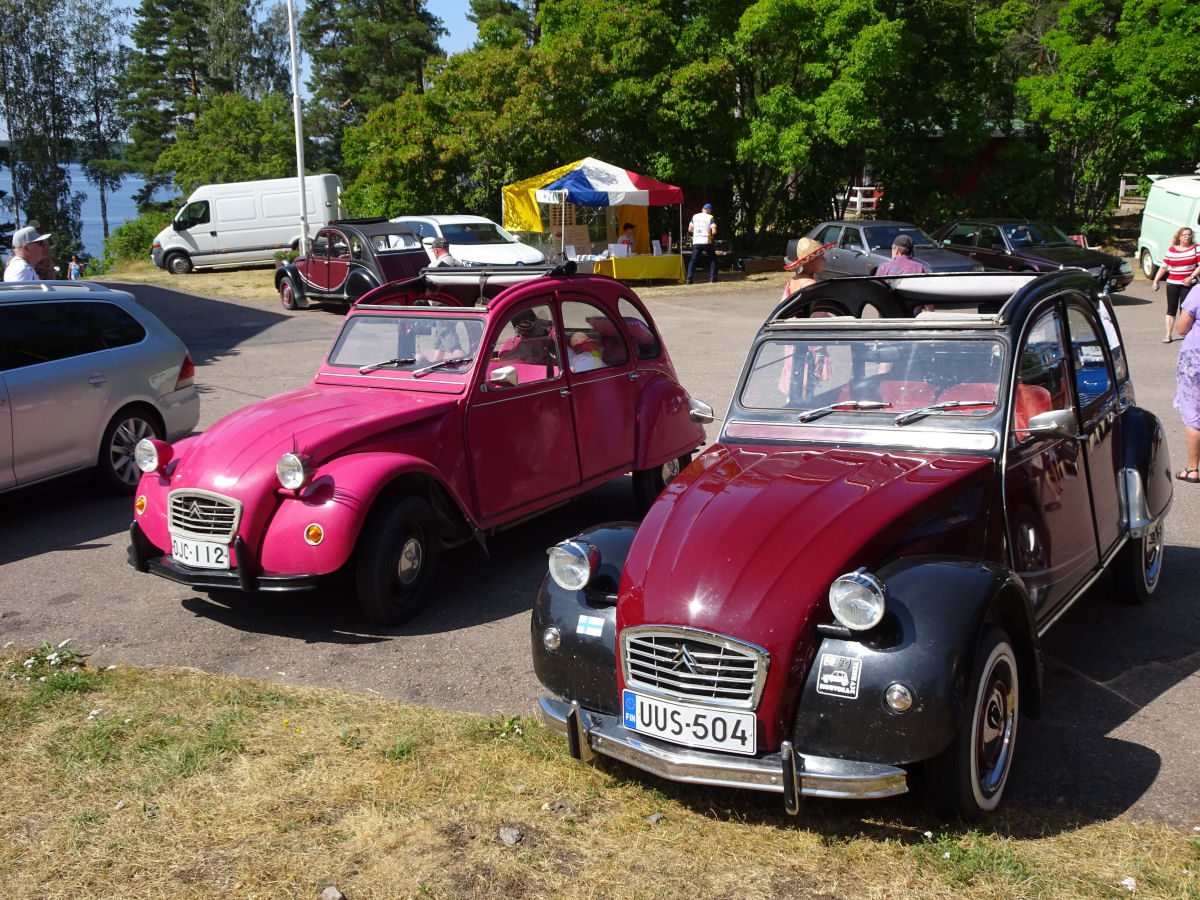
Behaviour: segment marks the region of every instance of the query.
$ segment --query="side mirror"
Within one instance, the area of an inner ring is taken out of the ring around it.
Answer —
[[[172,230],[179,231],[185,230],[190,226],[185,220],[173,219],[171,223]]]
[[[1060,437],[1074,440],[1078,433],[1078,420],[1073,410],[1066,409],[1062,410],[1052,410],[1035,415],[1028,420],[1027,432],[1032,435],[1050,437]]]
[[[512,366],[504,366],[491,371],[488,376],[487,382],[490,386],[497,387],[513,387],[518,386],[519,382],[517,369]]]
[[[693,422],[701,424],[708,424],[714,422],[714,413],[712,407],[708,404],[694,398],[689,398],[689,416]]]

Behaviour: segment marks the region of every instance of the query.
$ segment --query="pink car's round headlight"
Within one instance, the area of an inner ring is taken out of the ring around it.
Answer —
[[[311,479],[311,473],[304,459],[298,454],[294,452],[286,452],[280,458],[276,467],[276,473],[280,484],[285,488],[291,490],[299,490],[309,483]]]

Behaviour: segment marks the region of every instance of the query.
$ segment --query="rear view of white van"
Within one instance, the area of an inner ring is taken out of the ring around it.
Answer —
[[[1185,227],[1196,230],[1196,237],[1200,237],[1200,175],[1185,175],[1160,178],[1151,184],[1143,214],[1140,234],[1138,240],[1138,256],[1144,273],[1149,279],[1153,277],[1177,231]]]
[[[156,236],[152,249],[152,259],[156,267],[163,268],[174,274],[184,274],[198,268],[273,263],[276,251],[298,248],[301,229],[297,178],[284,178],[198,187],[190,196],[169,225]],[[336,174],[305,176],[305,201],[310,237],[326,224],[343,217],[340,205],[341,182]]]

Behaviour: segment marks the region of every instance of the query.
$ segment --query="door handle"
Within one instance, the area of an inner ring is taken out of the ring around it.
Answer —
[[[559,390],[560,396],[564,398],[570,396],[570,389],[563,388]]]
[[[94,386],[98,386],[106,382],[107,377],[102,374],[96,374],[88,378],[88,383]]]
[[[640,377],[640,372],[634,371],[629,373],[628,377],[630,381],[632,381]]]

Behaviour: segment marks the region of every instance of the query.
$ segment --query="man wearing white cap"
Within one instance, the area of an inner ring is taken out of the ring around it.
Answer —
[[[35,266],[49,256],[48,240],[51,235],[40,235],[35,227],[28,226],[15,231],[12,239],[13,255],[5,269],[3,278],[4,282],[39,281]]]

